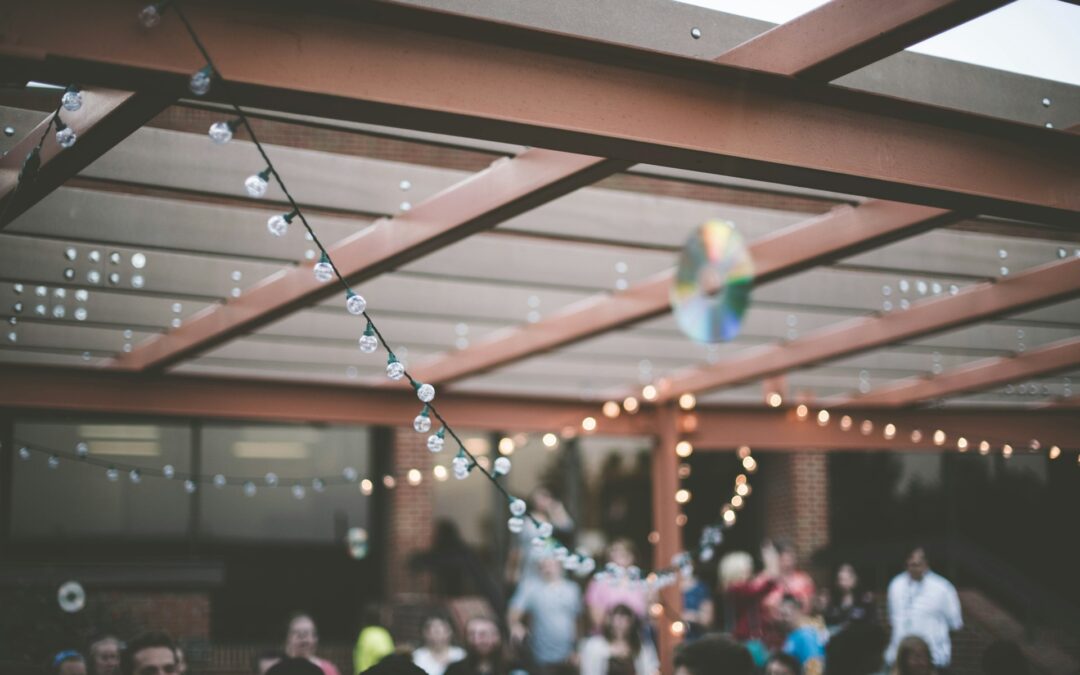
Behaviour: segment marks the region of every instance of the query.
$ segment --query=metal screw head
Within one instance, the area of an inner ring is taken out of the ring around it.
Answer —
[[[1051,104],[1051,100],[1048,98],[1044,97],[1041,102],[1044,107],[1049,107]]]
[[[693,27],[690,32],[692,38],[696,40],[701,38],[702,34],[700,29],[696,27]]]
[[[4,132],[5,136],[10,137],[14,136],[16,132],[15,128],[11,126],[4,126]]]

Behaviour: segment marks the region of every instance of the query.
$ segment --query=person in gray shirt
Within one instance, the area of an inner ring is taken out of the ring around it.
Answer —
[[[539,562],[540,574],[538,578],[522,583],[510,602],[508,621],[512,638],[516,644],[526,643],[536,666],[535,673],[539,675],[558,675],[574,671],[571,663],[578,635],[578,619],[582,606],[580,587],[564,577],[561,563],[553,557],[546,557]]]

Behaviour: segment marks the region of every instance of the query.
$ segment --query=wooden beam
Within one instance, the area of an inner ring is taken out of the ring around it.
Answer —
[[[626,165],[621,162],[533,148],[513,159],[497,162],[493,166],[432,197],[397,218],[381,220],[328,248],[341,274],[352,284],[402,265],[440,247],[462,239],[594,181],[597,175],[605,175]],[[317,283],[308,263],[269,277],[236,298],[214,306],[167,333],[149,339],[132,351],[118,356],[112,366],[124,370],[162,369],[317,301],[342,293],[339,285]],[[358,322],[357,334],[364,329]]]
[[[283,381],[129,373],[103,370],[4,365],[0,367],[0,408],[16,415],[74,413],[312,423],[387,425],[405,425],[417,412],[417,401],[411,391]],[[842,432],[835,423],[820,428],[815,422],[797,422],[791,409],[698,406],[698,428],[688,437],[699,450],[731,450],[745,444],[757,450],[794,451],[808,449],[865,450],[938,450],[927,443],[911,443],[907,436],[886,440],[879,432],[864,436],[856,431]],[[460,429],[501,429],[531,433],[559,432],[568,427],[578,428],[585,415],[598,419],[598,435],[655,436],[663,427],[657,425],[658,408],[647,406],[636,414],[611,419],[598,415],[598,403],[554,399],[456,394],[437,399],[440,411]],[[1080,447],[1080,417],[1070,410],[994,409],[893,410],[855,409],[844,411],[859,420],[873,419],[879,428],[889,420],[904,429],[944,429],[973,438],[981,434],[994,439],[1039,437],[1067,448]]]
[[[858,194],[1007,217],[1075,225],[1080,207],[1080,139],[1073,135],[730,66],[412,8],[310,3],[301,9],[280,3],[193,3],[186,8],[241,104],[462,135]],[[71,0],[54,3],[22,3],[11,9],[0,45],[0,70],[23,77],[66,78],[132,87],[149,82],[181,89],[190,73],[203,65],[177,21],[168,19],[150,33],[132,21],[129,3],[119,0],[88,4]],[[324,66],[346,60],[366,64],[343,78]],[[274,42],[272,63],[267,61],[267,41]],[[273,40],[282,33],[294,39]]]
[[[175,96],[151,90],[132,92],[95,88],[84,88],[82,108],[73,112],[62,110],[60,116],[64,123],[77,133],[77,142],[70,148],[61,148],[55,140],[55,127],[44,133],[51,122],[51,115],[34,128],[9,152],[0,159],[0,230],[163,110],[175,100]],[[18,176],[28,153],[36,146],[42,134],[46,134],[40,152],[41,166],[33,180],[20,186]],[[62,92],[56,91],[57,102]]]
[[[913,304],[910,309],[872,317],[862,317],[829,327],[788,342],[751,349],[730,358],[660,380],[657,384],[660,401],[669,400],[687,392],[707,391],[747,382],[851,355],[904,340],[912,339],[1080,296],[1080,259],[1070,259],[1044,265],[1001,280],[974,285],[962,290],[955,296],[929,299]]]
[[[765,32],[732,49],[719,59],[721,63],[828,82],[1007,4],[1010,0],[908,0],[904,2],[882,3],[877,0],[832,0],[794,19]]]
[[[673,269],[619,292],[592,297],[570,306],[535,323],[500,331],[462,350],[446,354],[415,366],[414,373],[423,382],[444,382],[457,380],[593,336],[654,317],[669,309]],[[751,243],[750,252],[755,262],[755,281],[757,285],[786,277],[811,267],[842,258],[961,219],[961,215],[943,210],[893,202],[871,201],[857,207],[840,207],[826,214],[778,231]]]
[[[1025,380],[1080,367],[1080,337],[1061,341],[1012,356],[983,359],[936,375],[903,379],[867,393],[827,402],[830,407],[884,407],[889,408],[911,406],[961,394],[980,391],[1016,381]]]
[[[678,423],[679,412],[673,404],[657,408],[655,418],[657,427],[654,447],[651,456],[651,476],[653,532],[659,537],[653,547],[653,570],[670,568],[672,558],[684,550],[682,527],[676,522],[681,510],[674,496],[679,487],[678,468],[679,461],[675,453],[675,447],[680,438]],[[656,621],[662,673],[674,673],[674,650],[681,640],[671,632],[671,624],[682,615],[682,592],[677,584],[661,590],[659,600],[665,607],[665,611]]]

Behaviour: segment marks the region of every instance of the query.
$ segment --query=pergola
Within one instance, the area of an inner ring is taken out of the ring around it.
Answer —
[[[372,0],[368,2],[184,2],[231,91],[264,130],[275,159],[350,283],[358,284],[418,379],[439,385],[442,413],[462,426],[557,432],[652,383],[657,395],[636,415],[600,420],[600,433],[656,435],[653,476],[658,565],[680,549],[675,442],[685,436],[702,449],[928,449],[928,443],[797,422],[789,400],[890,419],[903,428],[945,429],[974,438],[1046,439],[1069,451],[1080,447],[1080,417],[1068,378],[1080,372],[1080,137],[1068,131],[1080,113],[1080,88],[901,51],[905,48],[1007,3],[943,0],[896,3],[837,0],[779,27],[664,0],[510,3],[499,0]],[[64,151],[48,138],[37,182],[16,191],[20,164],[44,128],[59,92],[4,91],[5,118],[25,120],[0,158],[0,315],[18,320],[0,349],[0,407],[387,424],[414,416],[415,397],[385,381],[382,360],[357,352],[358,326],[341,309],[337,291],[312,280],[313,253],[299,232],[272,239],[262,224],[284,204],[274,187],[262,202],[243,197],[242,178],[263,168],[242,135],[225,147],[208,146],[207,123],[230,115],[219,99],[187,99],[186,79],[204,63],[177,21],[143,31],[127,1],[8,3],[0,43],[3,80],[82,85],[86,104],[65,119],[80,139]],[[754,305],[737,341],[708,349],[682,337],[668,311],[674,251],[709,216],[733,220],[749,241],[757,272]],[[680,427],[677,398],[697,394],[697,429]],[[72,313],[74,290],[89,290],[84,321]],[[765,404],[770,392],[783,394],[782,407]],[[127,263],[142,253],[146,269]]]

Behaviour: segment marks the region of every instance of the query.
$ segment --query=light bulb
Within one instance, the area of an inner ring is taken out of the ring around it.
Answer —
[[[375,352],[378,347],[378,340],[374,333],[374,329],[371,323],[369,322],[363,334],[358,340],[360,350],[364,353],[370,354]]]
[[[334,269],[327,255],[323,253],[319,261],[314,265],[313,270],[314,276],[317,281],[321,283],[325,283],[331,280],[334,276]]]
[[[138,16],[139,21],[143,27],[149,29],[158,25],[161,20],[161,13],[156,3],[145,6],[139,13]]]
[[[75,447],[75,451],[77,455],[81,459],[85,459],[89,453],[89,448],[87,442],[78,442]]]
[[[464,479],[469,475],[469,460],[463,455],[457,455],[452,461],[452,468],[455,478],[460,479],[458,480]]]
[[[135,484],[139,484],[141,481],[141,472],[137,469],[132,469],[129,473],[129,479],[131,483]]]
[[[60,458],[56,455],[51,455],[48,459],[48,468],[53,469],[57,469],[60,464]]]
[[[519,498],[514,498],[509,505],[509,509],[512,514],[519,517],[524,515],[527,509],[527,505],[525,501]]]
[[[352,467],[345,467],[342,471],[343,479],[347,482],[351,483],[356,481],[358,477],[358,473],[356,469]]]
[[[226,486],[227,482],[226,478],[222,473],[214,475],[212,480],[215,487],[220,489]]]
[[[184,481],[184,489],[187,494],[192,494],[196,491],[197,487],[196,483],[192,479],[188,479]]]
[[[521,533],[524,528],[524,519],[515,516],[508,519],[507,524],[509,531],[515,534]]]
[[[581,576],[586,576],[590,574],[595,570],[596,566],[595,560],[590,557],[586,557],[578,567],[577,573]]]
[[[272,487],[278,485],[279,481],[277,474],[272,472],[268,472],[265,476],[264,479],[267,485]]]
[[[346,308],[349,313],[355,315],[362,315],[366,309],[366,299],[350,290],[346,293]]]
[[[316,492],[320,493],[325,491],[326,486],[324,481],[320,478],[314,478],[312,481],[312,489]]]
[[[414,430],[419,433],[425,433],[429,431],[431,427],[431,420],[426,405],[425,408],[414,418],[413,425]]]
[[[73,85],[69,85],[62,97],[61,104],[64,109],[70,112],[78,111],[82,107],[83,101],[83,94],[78,88]]]
[[[246,481],[243,486],[243,494],[248,497],[253,497],[257,492],[257,486],[251,481]]]
[[[431,402],[435,396],[435,388],[430,384],[425,383],[416,388],[418,399],[425,403]]]
[[[106,472],[106,476],[109,481],[114,482],[119,479],[119,471],[113,467],[109,467]]]
[[[511,460],[506,457],[499,457],[494,462],[493,467],[495,475],[499,476],[508,474],[511,469]]]
[[[220,145],[227,143],[232,139],[237,126],[235,121],[220,121],[212,124],[209,128],[208,133],[209,137],[213,143]]]
[[[170,480],[174,478],[175,474],[175,468],[170,464],[165,464],[162,470],[163,477]]]
[[[606,401],[602,407],[602,412],[605,417],[612,418],[618,417],[621,411],[619,404],[614,401]]]
[[[434,453],[438,453],[443,450],[445,443],[444,436],[445,432],[445,428],[440,428],[438,432],[429,436],[427,440],[427,447],[430,452]]]
[[[18,451],[18,456],[19,454],[20,459],[25,461],[31,459],[31,452],[28,448],[24,447],[20,447]]]
[[[292,486],[291,492],[294,498],[298,500],[303,499],[306,493],[304,486],[300,484],[296,484]]]
[[[246,192],[253,198],[261,198],[266,194],[269,184],[268,180],[270,172],[270,168],[259,173],[251,175],[246,179],[244,184]]]
[[[388,363],[386,368],[386,372],[389,379],[394,380],[399,380],[403,377],[405,370],[404,365],[400,363],[392,353],[388,359]]]
[[[276,214],[268,219],[267,223],[267,227],[270,233],[275,236],[280,237],[284,236],[288,232],[288,227],[292,220],[295,216],[295,212],[283,214]]]
[[[196,72],[190,77],[189,84],[189,90],[197,96],[202,96],[208,93],[211,87],[213,72],[210,66],[208,65]]]
[[[57,116],[56,121],[57,130],[56,135],[56,142],[63,148],[69,148],[73,146],[77,139],[77,134],[71,127],[64,124]]]

